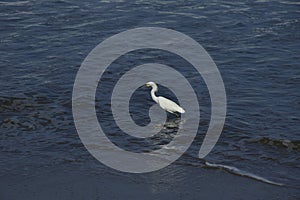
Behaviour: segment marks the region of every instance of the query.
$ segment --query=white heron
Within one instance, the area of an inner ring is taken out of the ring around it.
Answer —
[[[152,87],[151,94],[152,99],[163,109],[168,112],[176,115],[177,116],[178,116],[176,112],[181,113],[185,113],[185,110],[178,105],[174,102],[169,99],[165,98],[166,97],[158,96],[158,98],[155,94],[158,90],[157,84],[153,82],[150,82],[146,83],[146,86],[149,87],[151,86]]]

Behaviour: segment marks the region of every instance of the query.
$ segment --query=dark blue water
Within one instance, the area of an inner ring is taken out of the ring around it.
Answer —
[[[71,102],[73,85],[77,71],[84,59],[95,46],[110,36],[132,28],[148,26],[155,26],[173,29],[188,35],[201,44],[213,58],[217,65],[223,78],[227,94],[228,105],[226,123],[219,141],[212,152],[205,158],[207,162],[235,167],[275,182],[293,186],[299,185],[300,169],[300,92],[300,5],[298,1],[287,0],[229,1],[122,1],[118,2],[110,1],[101,2],[92,0],[82,1],[59,0],[41,1],[14,1],[0,2],[0,152],[0,174],[21,173],[29,169],[33,171],[48,166],[69,164],[78,165],[84,170],[105,172],[109,169],[94,159],[86,150],[79,139],[73,122]],[[200,129],[195,141],[183,157],[173,164],[185,168],[185,166],[206,167],[198,158],[197,154],[210,119],[210,104],[209,95],[203,81],[199,80],[203,86],[199,90],[201,115]],[[180,67],[183,61],[177,60],[171,55],[160,52],[134,52],[114,63],[117,67],[157,61]],[[107,80],[114,81],[114,75],[108,76]],[[136,101],[142,101],[141,96],[137,94]],[[142,120],[149,120],[146,115]]]

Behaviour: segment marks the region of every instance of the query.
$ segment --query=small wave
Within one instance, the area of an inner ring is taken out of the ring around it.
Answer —
[[[295,5],[299,5],[300,3],[300,2],[296,1],[280,1],[281,4],[286,4]]]
[[[207,18],[207,17],[203,15],[199,15],[191,13],[177,12],[163,11],[159,11],[160,14],[164,14],[180,16],[189,17],[196,19],[203,19]]]
[[[1,5],[12,6],[19,6],[30,3],[30,1],[24,1],[10,2],[6,2],[2,1],[4,2],[0,2]]]
[[[223,170],[227,171],[236,175],[248,177],[253,179],[256,180],[273,185],[281,186],[285,186],[284,184],[275,182],[262,177],[251,173],[249,172],[243,171],[235,167],[231,166],[224,165],[218,164],[213,164],[206,161],[205,164],[207,166],[213,168],[223,169]]]

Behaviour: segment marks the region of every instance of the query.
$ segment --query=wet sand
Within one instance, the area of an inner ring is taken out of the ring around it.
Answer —
[[[49,167],[37,169],[33,171],[28,170],[26,174],[6,174],[1,176],[0,187],[0,199],[5,200],[18,200],[22,199],[35,200],[69,200],[124,199],[141,199],[145,200],[156,199],[236,199],[247,199],[252,200],[259,199],[263,200],[268,199],[296,199],[300,197],[300,189],[272,185],[260,182],[252,179],[231,174],[222,170],[199,168],[189,166],[185,166],[183,171],[179,166],[177,175],[173,180],[167,172],[170,169],[174,175],[174,170],[170,167],[163,172],[160,171],[147,174],[133,174],[113,173],[109,170],[95,173],[83,170],[78,166],[69,166],[61,167]]]

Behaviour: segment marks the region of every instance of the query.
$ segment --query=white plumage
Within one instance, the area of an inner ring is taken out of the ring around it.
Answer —
[[[185,110],[178,105],[174,102],[169,99],[166,98],[161,96],[157,97],[154,93],[158,91],[158,89],[157,85],[153,82],[149,82],[145,84],[148,88],[150,86],[152,87],[151,94],[152,99],[158,104],[159,104],[160,107],[168,112],[172,113],[177,115],[176,112],[183,113],[185,113]]]

